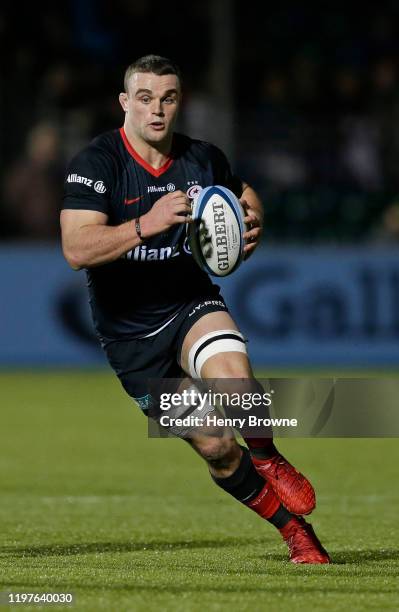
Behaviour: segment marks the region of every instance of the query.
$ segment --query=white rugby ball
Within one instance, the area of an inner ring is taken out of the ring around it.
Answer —
[[[188,235],[190,248],[193,256],[200,267],[211,275],[222,277],[232,273],[243,261],[245,243],[243,235],[246,230],[244,222],[244,212],[240,202],[233,192],[223,186],[215,185],[203,189],[193,202],[192,211],[193,222],[188,226]]]

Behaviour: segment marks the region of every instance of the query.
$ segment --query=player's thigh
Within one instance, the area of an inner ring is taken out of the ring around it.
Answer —
[[[180,361],[183,369],[187,374],[192,375],[190,371],[190,354],[199,341],[212,332],[226,332],[231,331],[239,333],[237,326],[229,313],[224,311],[217,311],[205,315],[198,320],[188,331],[183,341]],[[203,364],[201,370],[201,378],[236,377],[242,377],[244,378],[252,376],[252,369],[247,354],[241,350],[235,350],[218,352],[216,343],[214,353],[209,356]],[[237,349],[242,347],[237,343]],[[217,340],[217,335],[213,340]]]
[[[174,387],[172,380],[180,378],[182,373],[181,369],[177,362],[173,342],[173,337],[176,333],[170,325],[160,333],[148,338],[115,341],[106,346],[105,350],[109,363],[117,375],[123,387],[127,393],[138,405],[142,410],[144,414],[148,416],[148,410],[153,404],[157,405],[159,399],[151,394],[155,391],[159,394],[161,387],[161,381],[172,379],[168,387]],[[154,380],[154,388],[150,388],[149,380]]]

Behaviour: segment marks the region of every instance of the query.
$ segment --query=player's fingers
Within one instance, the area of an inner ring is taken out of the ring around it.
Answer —
[[[184,193],[185,192],[179,191],[174,191],[176,192],[171,192],[164,195],[157,201],[168,205],[173,204],[177,201],[187,202],[188,204],[188,199]]]
[[[177,196],[179,197],[173,198],[171,202],[168,202],[168,205],[172,205],[174,206],[182,204],[191,208],[189,201],[186,197],[182,196]]]
[[[173,202],[184,202],[188,205],[190,205],[190,201],[186,194],[184,192],[180,191],[176,192],[175,192],[173,200]]]
[[[250,243],[244,246],[244,260],[248,259],[248,258],[254,251],[257,246],[257,243],[255,242],[251,243]]]
[[[185,203],[176,203],[178,204],[174,204],[171,208],[171,213],[174,214],[191,214],[192,210],[190,206]]]
[[[172,218],[173,224],[186,223],[192,223],[192,217],[188,215],[187,216],[175,214]]]
[[[249,232],[247,232],[243,235],[245,242],[244,251],[247,247],[251,247],[250,251],[258,245],[260,241],[261,233],[261,231],[257,228]]]
[[[182,198],[180,198],[173,200],[170,204],[174,209],[177,207],[185,207],[191,210],[191,206],[188,201]]]
[[[188,201],[188,199],[187,194],[180,190],[175,190],[177,191],[171,192],[168,194],[170,198],[183,197]]]
[[[252,227],[256,227],[260,226],[260,223],[257,217],[253,215],[248,215],[244,217],[244,223]]]
[[[188,214],[192,211],[190,206],[183,202],[184,203],[181,202],[174,204],[173,211],[174,214]]]
[[[244,239],[248,241],[253,241],[259,238],[261,234],[261,231],[259,227],[257,227],[248,231],[243,234]]]

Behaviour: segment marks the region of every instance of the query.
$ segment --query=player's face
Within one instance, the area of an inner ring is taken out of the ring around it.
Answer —
[[[134,73],[131,77],[129,83],[129,91],[121,95],[120,101],[126,113],[126,122],[129,128],[136,137],[150,144],[160,143],[169,139],[173,131],[180,103],[181,91],[178,77],[172,74],[164,75],[158,75],[151,73]]]

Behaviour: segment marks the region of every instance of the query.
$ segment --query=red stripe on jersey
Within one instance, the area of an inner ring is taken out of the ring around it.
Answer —
[[[125,205],[130,205],[138,201],[143,197],[141,195],[133,199],[125,199],[124,202]]]
[[[130,155],[134,158],[137,163],[139,164],[152,175],[156,177],[160,176],[170,167],[173,162],[173,158],[168,158],[166,162],[158,169],[154,168],[143,159],[134,149],[128,140],[125,132],[123,127],[120,127],[120,133],[122,138],[125,146]]]

